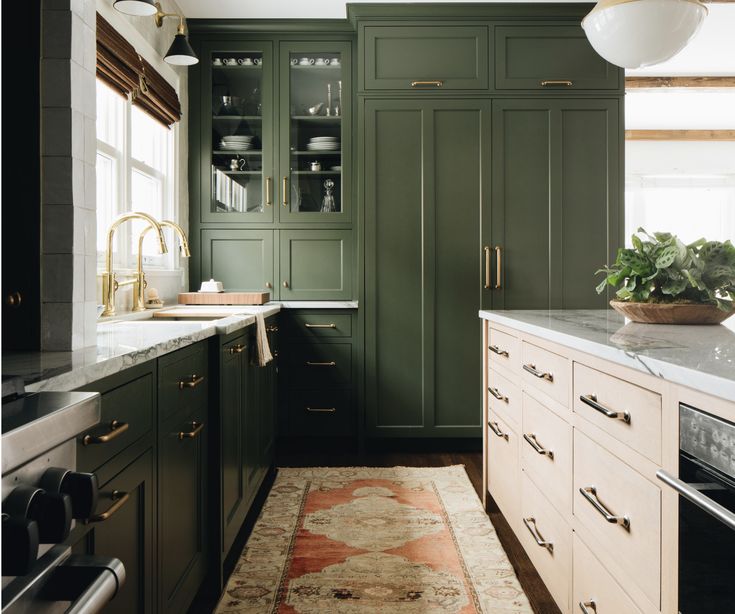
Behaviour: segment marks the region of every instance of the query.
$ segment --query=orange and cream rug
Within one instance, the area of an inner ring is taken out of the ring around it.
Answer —
[[[462,466],[435,468],[281,468],[259,518],[216,610],[217,614],[234,613],[372,614],[385,613],[430,614],[438,613],[485,614],[532,611],[493,528]]]

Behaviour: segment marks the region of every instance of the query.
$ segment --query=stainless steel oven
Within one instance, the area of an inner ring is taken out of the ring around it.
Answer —
[[[658,472],[657,477],[680,494],[679,513],[679,586],[678,609],[681,614],[718,614],[735,611],[735,425],[701,410],[682,404],[680,408],[680,440],[679,479],[662,470]]]

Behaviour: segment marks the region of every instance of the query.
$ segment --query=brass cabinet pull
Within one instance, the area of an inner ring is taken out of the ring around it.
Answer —
[[[113,490],[110,496],[113,503],[106,511],[100,514],[92,516],[84,521],[84,524],[90,523],[103,522],[109,519],[116,513],[126,504],[130,497],[129,493],[116,490]]]
[[[523,437],[531,446],[538,454],[547,456],[549,459],[554,460],[554,454],[552,450],[548,450],[542,447],[539,443],[534,432],[529,434],[524,434]]]
[[[84,437],[82,442],[84,446],[92,444],[102,444],[110,442],[121,435],[128,430],[130,424],[113,419],[110,424],[110,429],[108,433],[99,436],[87,435]]]
[[[199,376],[193,373],[188,379],[178,381],[178,386],[180,390],[187,388],[195,388],[201,384],[205,380],[205,376]]]
[[[279,327],[275,325],[270,325],[266,327],[266,332],[269,332],[274,333],[279,331]]]
[[[573,86],[573,82],[570,80],[544,80],[540,82],[541,87],[558,86],[562,86],[569,87]]]
[[[502,270],[502,249],[500,246],[496,246],[494,249],[496,253],[496,281],[493,289],[500,289],[502,286],[501,280]]]
[[[553,543],[545,540],[538,530],[536,523],[535,517],[529,517],[527,518],[523,518],[523,522],[526,527],[533,537],[536,543],[540,546],[548,550],[552,555],[553,553],[554,547]]]
[[[322,362],[306,361],[305,365],[309,366],[322,367],[332,367],[336,366],[336,362],[334,361]]]
[[[485,263],[485,277],[484,288],[487,289],[491,288],[491,249],[488,245],[484,247]]]
[[[245,348],[246,347],[242,344],[237,344],[233,346],[228,350],[230,354],[239,354],[243,352]]]
[[[284,280],[282,283],[282,286],[285,288],[289,288],[289,284],[288,281]]]
[[[509,352],[505,350],[501,350],[497,345],[489,345],[489,350],[498,355],[504,357],[508,358],[509,356]]]
[[[204,423],[200,423],[192,420],[191,426],[192,430],[188,432],[178,432],[178,440],[188,439],[192,439],[197,437],[204,427]]]
[[[630,530],[630,519],[626,516],[617,516],[604,506],[597,496],[596,487],[592,486],[579,488],[579,491],[582,495],[605,519],[608,523],[620,525],[626,530]]]
[[[21,305],[22,301],[22,297],[21,293],[16,291],[9,294],[6,298],[6,305],[10,307],[17,308]]]
[[[266,177],[266,199],[265,206],[272,206],[272,177]]]
[[[542,372],[537,370],[535,364],[523,364],[523,369],[529,373],[540,379],[543,379],[550,382],[553,382],[553,374],[549,372]]]
[[[630,424],[631,418],[629,412],[625,411],[615,411],[603,405],[598,402],[596,394],[591,394],[589,395],[582,395],[579,397],[582,402],[609,418],[621,420],[627,424]]]
[[[282,201],[283,207],[288,207],[288,176],[284,176],[282,180]]]
[[[594,600],[590,600],[586,602],[579,602],[579,606],[581,611],[585,614],[597,614],[596,606],[596,602]]]
[[[273,287],[271,282],[266,282],[265,287],[269,289],[273,289],[271,288]]]
[[[314,324],[306,323],[304,324],[306,328],[312,328],[317,329],[321,328],[328,329],[336,329],[336,325],[335,323],[323,324]]]
[[[501,430],[497,422],[488,422],[489,427],[495,435],[508,441],[509,439],[509,435]]]
[[[496,388],[489,387],[488,390],[492,396],[498,400],[508,403],[509,401],[508,397],[504,395]]]
[[[336,408],[335,407],[327,408],[321,408],[311,407],[307,406],[306,409],[308,412],[321,413],[332,413],[336,412]]]
[[[442,80],[429,80],[427,81],[417,80],[411,82],[411,87],[413,88],[421,86],[429,86],[442,87],[444,83]]]

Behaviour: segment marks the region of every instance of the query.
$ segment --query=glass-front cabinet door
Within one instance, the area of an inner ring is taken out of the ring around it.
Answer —
[[[350,190],[349,174],[351,153],[351,87],[350,78],[351,60],[349,42],[282,42],[280,47],[279,194],[279,219],[283,222],[348,222],[350,218],[349,202]]]
[[[209,69],[202,70],[202,165],[202,178],[209,177],[209,181],[203,180],[201,188],[202,222],[272,222],[275,196],[273,138],[273,77],[274,73],[272,43],[259,41],[253,44],[229,42],[207,44],[201,62],[209,62]]]

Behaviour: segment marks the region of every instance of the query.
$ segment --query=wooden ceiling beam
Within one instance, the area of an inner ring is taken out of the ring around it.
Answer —
[[[735,130],[625,130],[625,140],[648,141],[735,141]]]
[[[649,77],[645,76],[637,77],[630,76],[625,79],[625,89],[677,88],[731,88],[735,87],[735,76],[703,76]]]

